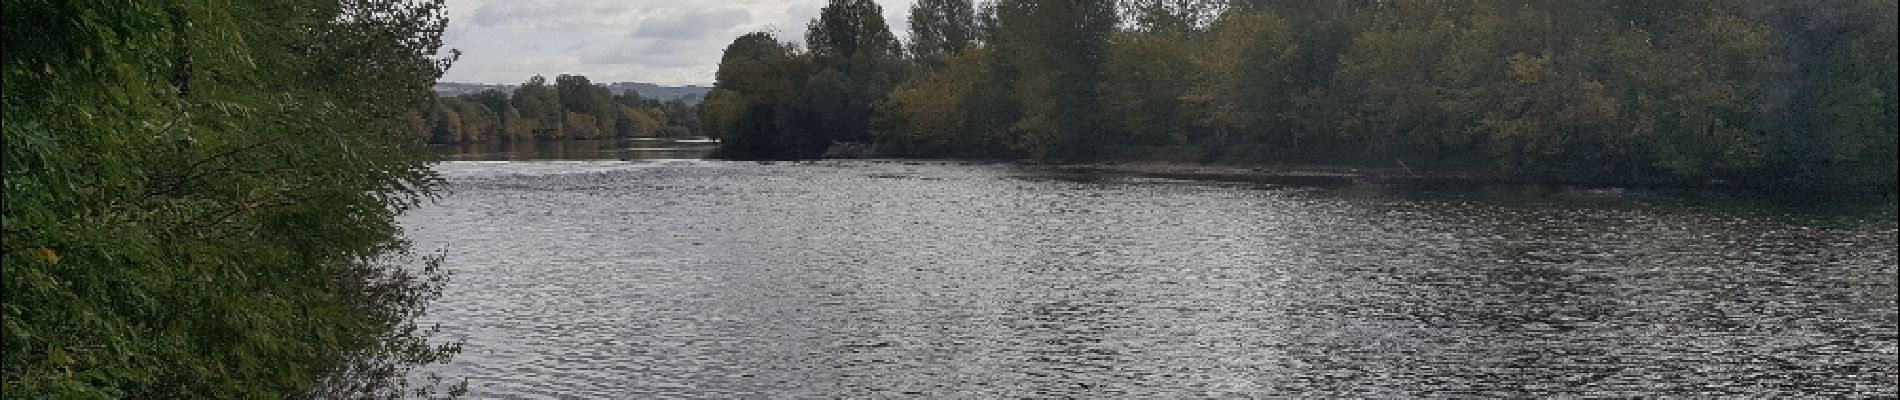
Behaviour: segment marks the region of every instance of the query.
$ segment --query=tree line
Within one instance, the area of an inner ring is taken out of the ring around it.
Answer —
[[[410,129],[424,136],[429,143],[440,144],[576,139],[606,139],[636,137],[693,137],[702,135],[696,110],[681,100],[665,101],[644,98],[634,90],[615,95],[606,87],[594,84],[585,76],[564,74],[556,77],[552,85],[542,75],[532,77],[509,93],[496,90],[445,98],[432,97],[425,107],[406,116]]]
[[[707,134],[724,139],[721,156],[744,159],[821,157],[833,142],[865,142],[890,156],[1026,158],[1080,160],[1140,157],[1140,148],[1192,148],[1198,160],[1398,166],[1612,182],[1727,180],[1766,186],[1894,189],[1896,165],[1896,2],[1891,0],[1718,0],[1652,1],[1450,0],[1446,1],[1110,0],[919,0],[910,11],[911,44],[898,43],[872,0],[833,0],[809,26],[803,49],[762,32],[741,36],[725,49],[713,91],[699,109]]]
[[[0,127],[4,132],[4,237],[0,244],[4,296],[0,384],[5,398],[376,398],[420,395],[404,383],[410,367],[445,360],[456,348],[432,343],[413,320],[440,290],[443,276],[432,264],[409,258],[393,217],[426,198],[437,179],[429,169],[430,155],[403,122],[454,56],[439,52],[445,19],[442,1],[310,0],[182,0],[143,2],[80,0],[5,0]]]

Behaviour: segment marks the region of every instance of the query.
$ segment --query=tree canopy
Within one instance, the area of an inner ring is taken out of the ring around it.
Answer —
[[[373,397],[410,393],[402,383],[408,367],[444,359],[455,347],[429,344],[412,320],[441,286],[434,265],[409,256],[392,217],[425,198],[436,179],[406,120],[454,55],[440,52],[444,15],[440,1],[198,0],[150,2],[6,0],[0,76],[4,76],[4,240],[0,240],[5,292],[0,379],[6,398],[168,398]]]
[[[733,102],[749,80],[773,81],[780,109],[749,113],[729,102],[704,105],[702,115],[725,118],[728,125],[707,124],[709,135],[730,137],[740,125],[759,129],[752,134],[784,139],[745,151],[745,159],[818,157],[827,142],[869,141],[888,155],[1021,157],[1076,160],[1125,157],[1137,148],[1163,146],[1202,148],[1207,160],[1401,166],[1609,183],[1729,181],[1764,187],[1894,190],[1896,161],[1895,2],[1875,0],[1834,0],[1792,3],[1755,0],[1634,1],[1490,1],[1072,0],[920,1],[911,9],[912,39],[906,64],[870,63],[893,52],[873,3],[836,0],[812,26],[809,54],[760,34],[744,36],[783,62],[808,64],[811,75],[769,75],[755,63],[730,57],[720,65],[721,90]],[[774,119],[754,124],[737,123],[749,115]]]
[[[810,24],[806,37],[810,51],[802,51],[764,32],[743,35],[726,48],[716,75],[715,89],[700,106],[700,114],[708,135],[724,139],[720,155],[729,158],[812,158],[822,156],[834,143],[869,141],[871,134],[871,118],[875,105],[884,102],[892,87],[904,80],[909,70],[900,45],[882,18],[881,7],[869,0],[832,0]]]
[[[977,28],[973,4],[968,0],[920,0],[913,4],[908,17],[910,28],[910,51],[912,56],[919,60],[935,60],[960,51],[976,42]]]
[[[697,112],[681,100],[663,101],[645,99],[632,90],[618,95],[580,75],[558,75],[552,85],[542,76],[533,76],[510,93],[493,90],[448,98],[433,98],[420,110],[409,115],[411,127],[432,144],[454,144],[576,139],[581,140],[641,137],[688,137],[701,135]]]

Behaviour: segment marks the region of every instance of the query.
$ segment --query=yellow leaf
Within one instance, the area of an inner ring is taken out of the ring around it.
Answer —
[[[59,261],[59,257],[56,252],[49,248],[43,246],[34,248],[36,255],[40,257],[40,259],[48,264],[57,264]]]
[[[65,373],[66,378],[70,381],[73,377],[71,366],[76,362],[73,358],[61,349],[55,348],[48,353],[48,361],[59,364]]]

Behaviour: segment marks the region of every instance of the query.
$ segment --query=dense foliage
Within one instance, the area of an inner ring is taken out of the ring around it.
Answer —
[[[4,259],[4,368],[0,376],[5,398],[251,398],[290,396],[363,397],[404,394],[404,369],[448,357],[456,347],[429,345],[411,321],[440,287],[441,273],[408,253],[392,218],[426,196],[434,179],[418,141],[406,129],[402,115],[422,100],[451,57],[437,57],[444,20],[441,1],[305,0],[185,0],[154,2],[67,0],[6,0],[0,76],[4,76]]]
[[[1891,0],[1830,0],[1799,2],[1736,0],[1555,2],[1544,0],[1365,1],[1219,0],[999,0],[973,6],[961,1],[928,0],[914,6],[909,63],[840,69],[823,48],[804,53],[761,33],[739,38],[721,62],[715,98],[700,109],[711,136],[727,138],[728,157],[797,158],[821,156],[825,141],[857,141],[862,134],[811,121],[872,121],[869,139],[888,154],[904,156],[970,156],[1093,159],[1121,157],[1151,146],[1200,148],[1205,160],[1403,166],[1600,182],[1738,182],[1761,187],[1894,190],[1896,162],[1896,2]],[[860,35],[878,42],[889,35],[877,21],[829,29],[822,36]],[[854,102],[813,104],[817,91],[849,93]],[[866,1],[839,1],[826,9],[876,9]],[[864,116],[858,102],[869,100],[875,114]],[[887,87],[889,76],[907,77]]]
[[[447,144],[572,139],[606,139],[636,137],[685,137],[701,135],[697,112],[681,100],[665,102],[643,98],[632,90],[618,95],[580,75],[559,75],[551,86],[544,77],[534,76],[510,93],[494,90],[447,98],[434,98],[422,111],[408,115],[411,129],[422,134],[430,144]]]
[[[870,141],[871,117],[874,109],[897,83],[903,81],[908,68],[901,46],[882,18],[882,8],[870,0],[833,0],[809,26],[806,39],[811,51],[804,52],[765,33],[748,34],[735,40],[724,52],[714,89],[700,105],[701,120],[708,135],[719,134],[726,140],[719,153],[726,158],[809,158],[821,156],[835,142]]]

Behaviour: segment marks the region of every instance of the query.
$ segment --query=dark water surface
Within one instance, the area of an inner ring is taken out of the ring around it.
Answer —
[[[434,371],[468,378],[474,398],[837,397],[1307,397],[1748,395],[1753,396],[1896,395],[1896,225],[1891,213],[1818,213],[1614,192],[1515,194],[1394,192],[1371,188],[1322,189],[1071,173],[1008,165],[861,161],[775,164],[674,160],[670,161],[451,162],[440,165],[453,194],[402,219],[421,249],[445,248],[454,279],[428,319],[467,343],[463,355]]]

